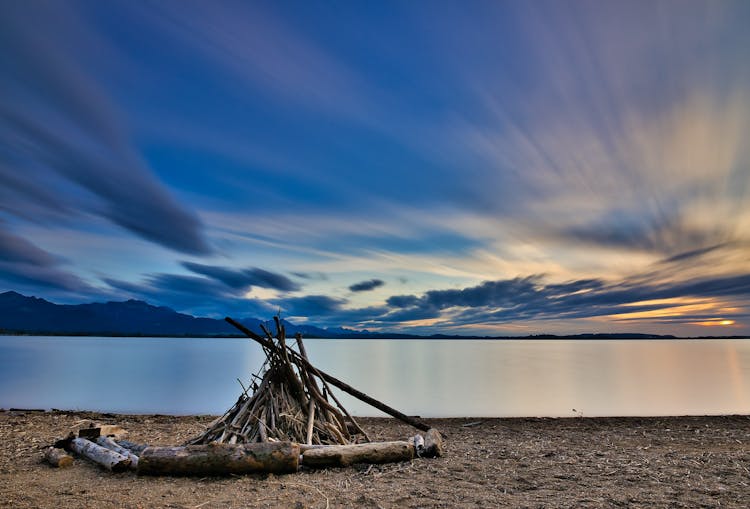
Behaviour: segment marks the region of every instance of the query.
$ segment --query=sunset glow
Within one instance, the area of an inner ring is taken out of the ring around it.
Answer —
[[[725,326],[730,326],[735,325],[735,321],[733,320],[713,319],[715,320],[710,320],[699,322],[693,322],[697,325],[708,327]]]

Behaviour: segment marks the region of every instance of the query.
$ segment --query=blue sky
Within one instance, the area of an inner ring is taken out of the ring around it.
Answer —
[[[380,330],[504,334],[630,331],[685,334],[750,334],[750,3],[681,1],[499,2],[3,2],[0,14],[0,287],[65,303],[136,298],[198,315],[267,317],[279,310],[292,321]]]

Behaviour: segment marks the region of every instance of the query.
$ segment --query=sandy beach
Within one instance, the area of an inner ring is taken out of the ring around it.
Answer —
[[[383,507],[746,507],[750,494],[750,416],[640,418],[488,419],[432,419],[427,422],[441,430],[446,437],[446,455],[437,459],[419,459],[406,463],[304,472],[283,476],[267,475],[221,478],[146,478],[131,473],[111,474],[79,458],[71,468],[54,469],[41,462],[41,447],[84,418],[125,427],[131,440],[157,445],[179,444],[203,430],[213,416],[122,415],[56,411],[50,412],[0,411],[0,507],[194,508],[289,507]],[[403,439],[414,434],[414,430],[391,419],[369,418],[360,420],[375,440]]]

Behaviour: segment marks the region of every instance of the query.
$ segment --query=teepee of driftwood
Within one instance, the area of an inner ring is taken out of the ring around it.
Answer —
[[[266,356],[266,360],[259,373],[253,376],[250,386],[240,396],[236,403],[221,417],[212,423],[204,433],[191,440],[188,444],[229,443],[244,443],[286,441],[308,444],[330,445],[369,442],[369,437],[331,391],[329,383],[309,361],[301,336],[296,334],[296,350],[287,344],[286,332],[283,323],[275,316],[276,334],[272,335],[266,327],[261,326],[266,338],[256,335],[231,319],[226,319],[262,345]]]

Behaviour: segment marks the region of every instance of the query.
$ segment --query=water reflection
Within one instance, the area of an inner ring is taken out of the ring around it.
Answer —
[[[310,360],[322,369],[408,414],[427,416],[483,416],[660,415],[750,413],[750,340],[674,341],[578,341],[322,340],[306,340]],[[241,390],[236,378],[246,381],[263,363],[261,348],[244,339],[88,338],[0,337],[0,407],[87,409],[118,412],[144,412],[180,414],[221,413],[233,403]],[[382,415],[342,393],[341,400],[355,415]]]

